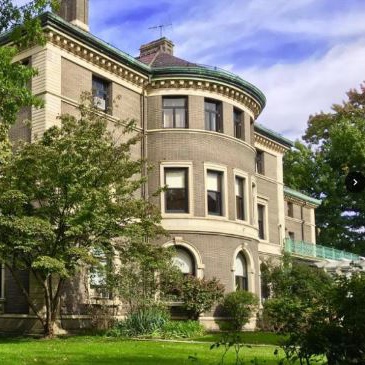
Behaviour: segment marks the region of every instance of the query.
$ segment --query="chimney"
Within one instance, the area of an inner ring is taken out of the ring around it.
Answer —
[[[59,14],[62,18],[71,23],[79,27],[84,30],[89,31],[88,17],[89,9],[89,0],[61,0]]]
[[[144,57],[152,54],[161,53],[165,53],[173,56],[173,52],[174,44],[169,40],[165,37],[163,37],[157,40],[141,46],[140,49],[140,57]]]

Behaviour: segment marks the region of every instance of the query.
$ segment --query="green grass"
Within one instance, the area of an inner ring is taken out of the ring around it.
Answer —
[[[254,332],[242,332],[240,335],[243,343],[250,344],[255,344],[268,345],[279,346],[284,337],[271,332],[262,332],[256,331]],[[221,338],[221,334],[217,333],[210,333],[202,337],[197,337],[192,340],[212,343],[217,342]]]
[[[144,365],[155,364],[159,365],[172,364],[176,365],[185,364],[218,364],[222,349],[209,350],[209,344],[181,343],[146,341],[139,341],[102,338],[104,337],[89,337],[88,336],[49,340],[19,339],[0,339],[0,365],[27,365],[31,364],[44,365],[62,364],[67,365],[101,365],[106,364],[110,365],[123,364]],[[248,362],[256,357],[260,360],[259,364],[272,365],[277,363],[274,354],[275,346],[246,348],[242,350],[244,360]],[[226,364],[232,364],[233,353],[227,359]],[[188,356],[194,356],[199,360],[195,362],[188,360]]]

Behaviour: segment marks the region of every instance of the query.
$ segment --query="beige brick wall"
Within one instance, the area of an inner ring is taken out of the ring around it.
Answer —
[[[189,128],[194,129],[205,129],[204,110],[204,97],[200,96],[189,96],[188,107],[189,107],[188,112],[189,110]]]
[[[228,196],[229,206],[228,210],[230,219],[235,219],[235,205],[233,167],[246,172],[251,176],[254,172],[254,152],[247,147],[234,141],[223,138],[218,134],[196,133],[191,133],[184,131],[169,130],[163,133],[153,134],[149,135],[147,144],[148,152],[148,159],[155,167],[149,176],[149,191],[156,191],[160,184],[160,173],[159,166],[162,161],[191,161],[193,165],[194,203],[194,209],[195,215],[201,217],[205,216],[206,195],[204,183],[204,162],[219,164],[227,168]],[[159,205],[159,197],[156,197],[154,202]]]

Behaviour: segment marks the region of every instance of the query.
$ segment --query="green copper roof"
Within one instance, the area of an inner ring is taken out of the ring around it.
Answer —
[[[284,195],[290,196],[304,201],[314,205],[317,206],[318,206],[322,203],[321,200],[316,199],[309,196],[300,192],[285,186],[284,189]]]
[[[284,137],[278,133],[270,129],[265,127],[259,123],[255,123],[255,132],[271,139],[289,148],[294,146],[294,142]]]

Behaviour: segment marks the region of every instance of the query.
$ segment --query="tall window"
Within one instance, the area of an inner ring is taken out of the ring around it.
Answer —
[[[265,239],[265,206],[260,204],[259,203],[257,207],[258,209],[258,220],[259,238],[261,239]]]
[[[222,172],[209,170],[207,172],[207,194],[208,210],[208,214],[215,215],[219,215],[219,216],[223,215],[222,202]]]
[[[173,264],[178,268],[179,268],[183,275],[191,275],[195,276],[196,272],[195,265],[195,261],[191,253],[186,249],[180,246],[176,247],[176,252],[173,257]]]
[[[209,99],[205,99],[205,129],[207,130],[219,132],[223,132],[222,123],[222,106],[221,102]]]
[[[247,266],[247,263],[245,258],[242,253],[239,253],[236,258],[235,263],[235,284],[236,290],[248,290]]]
[[[260,150],[257,150],[256,153],[256,172],[260,174],[264,174],[264,152]]]
[[[165,168],[165,185],[167,185],[167,189],[165,192],[165,211],[169,213],[189,213],[188,198],[188,168]]]
[[[93,255],[98,261],[98,265],[94,266],[90,269],[89,278],[90,287],[94,292],[94,297],[99,298],[111,299],[112,295],[107,286],[108,264],[112,264],[105,253],[100,249],[93,249]]]
[[[106,111],[108,107],[110,89],[110,85],[108,81],[105,80],[95,76],[93,76],[92,79],[92,88],[93,100],[94,104],[97,108],[101,110]]]
[[[293,212],[294,214],[293,209],[293,203],[291,202],[287,202],[287,215],[288,217],[292,217],[294,216]]]
[[[236,218],[240,220],[244,220],[245,218],[244,195],[244,186],[245,182],[244,178],[236,176],[235,179],[235,186],[236,206]]]
[[[234,132],[234,137],[238,138],[242,138],[243,122],[243,113],[241,110],[234,108],[233,111]]]
[[[163,97],[163,122],[164,128],[187,128],[187,97]]]

